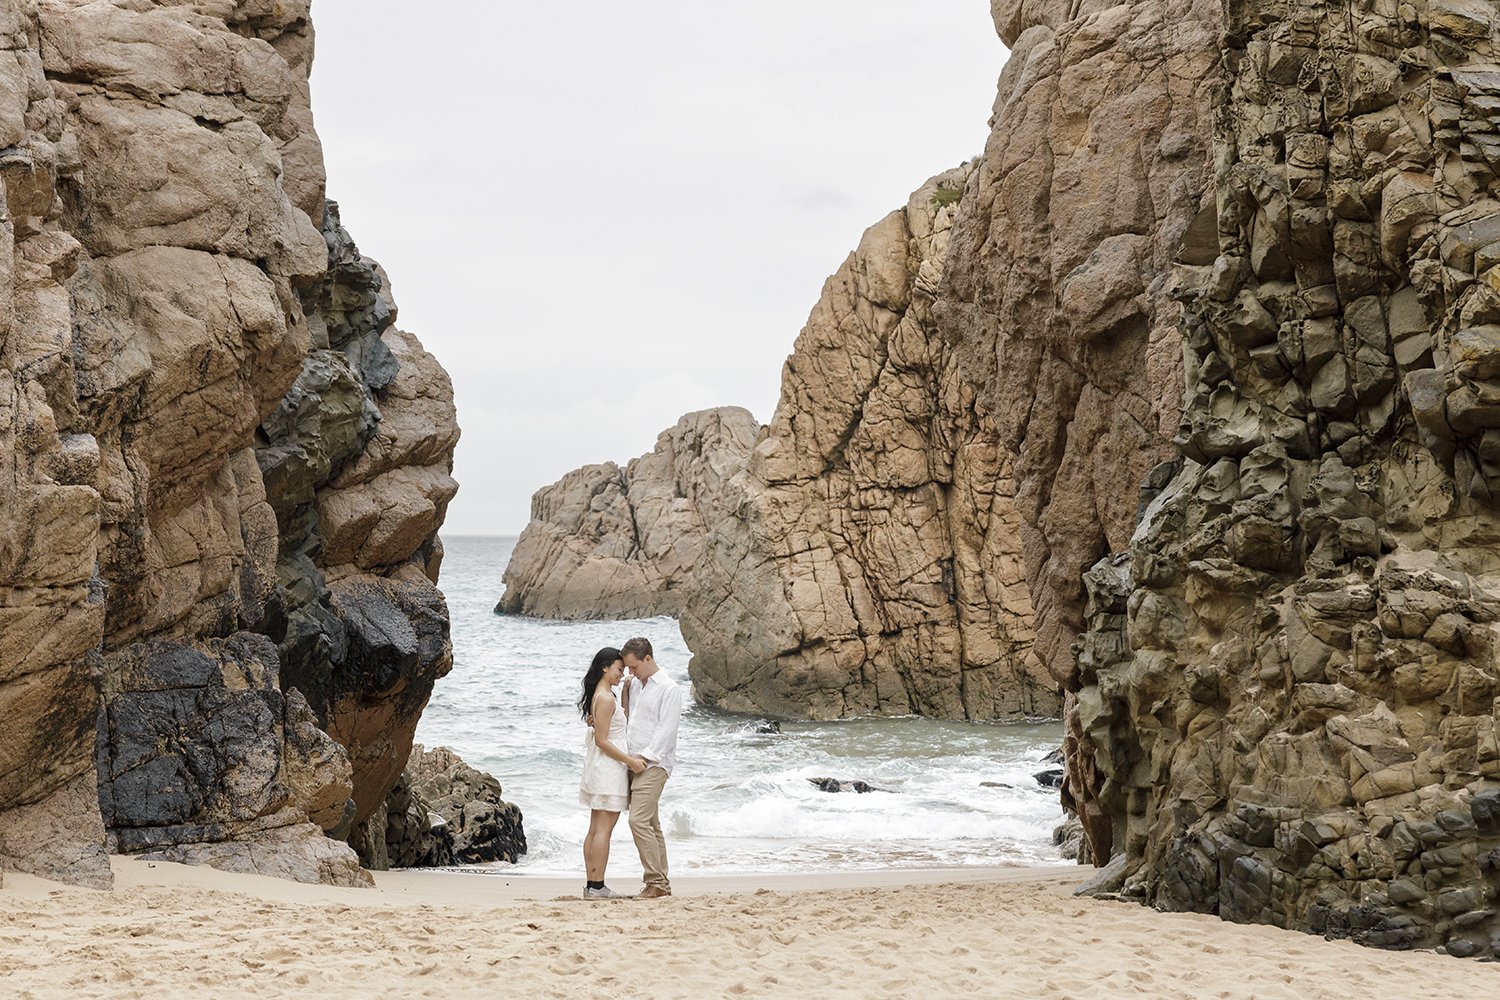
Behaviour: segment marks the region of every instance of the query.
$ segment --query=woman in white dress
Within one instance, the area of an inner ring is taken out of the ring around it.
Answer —
[[[589,829],[583,844],[586,878],[585,898],[625,898],[606,886],[604,881],[612,833],[621,812],[629,808],[629,772],[639,773],[645,769],[645,760],[625,753],[626,720],[616,701],[612,688],[621,681],[626,670],[619,649],[607,647],[596,653],[583,680],[579,709],[587,726],[579,801],[591,810]]]

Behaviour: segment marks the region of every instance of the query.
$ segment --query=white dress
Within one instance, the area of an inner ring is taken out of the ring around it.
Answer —
[[[596,745],[593,726],[588,726],[585,731],[584,760],[579,796],[581,804],[591,809],[623,812],[628,809],[629,797],[628,769],[625,764],[608,756]],[[609,740],[618,748],[625,747],[627,724],[621,711],[617,705],[612,715],[608,734]]]

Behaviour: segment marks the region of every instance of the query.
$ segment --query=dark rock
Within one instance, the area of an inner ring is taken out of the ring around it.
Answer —
[[[359,577],[339,581],[328,588],[330,616],[319,619],[332,626],[331,633],[300,634],[299,648],[305,654],[285,666],[282,683],[300,689],[327,732],[347,748],[353,769],[357,824],[369,818],[394,784],[407,759],[418,719],[430,696],[434,682],[452,669],[447,608],[439,590],[423,581]]]
[[[284,697],[279,687],[277,646],[264,636],[242,632],[226,638],[191,643],[153,640],[133,644],[104,657],[101,675],[102,707],[98,749],[99,797],[106,824],[118,850],[219,867],[343,885],[366,885],[369,879],[343,844],[325,843],[319,825],[339,826],[348,810],[349,762],[337,746],[311,724],[300,696]],[[312,809],[330,811],[315,824],[309,821]]]
[[[502,799],[503,790],[498,780],[466,764],[450,748],[440,747],[430,750],[415,744],[405,772],[413,792],[423,800],[429,810],[443,817],[452,835],[454,859],[462,864],[502,861],[514,863],[528,851],[521,810]]]
[[[757,720],[738,724],[732,727],[728,732],[753,735],[780,735],[782,731],[780,723],[774,720]]]
[[[831,793],[848,792],[862,793],[879,792],[890,792],[891,790],[870,785],[862,780],[845,780],[828,777],[810,777],[806,779],[820,790]]]
[[[1053,844],[1059,847],[1061,856],[1067,860],[1075,860],[1082,864],[1090,863],[1091,859],[1088,855],[1088,846],[1083,831],[1082,824],[1074,813],[1068,816],[1063,822],[1054,828],[1052,835]]]
[[[1034,780],[1044,788],[1061,788],[1064,780],[1065,772],[1064,768],[1049,768],[1049,769],[1037,772],[1033,776]]]

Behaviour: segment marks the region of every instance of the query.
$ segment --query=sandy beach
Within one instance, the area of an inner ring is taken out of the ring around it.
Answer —
[[[677,896],[657,902],[587,902],[574,897],[572,880],[447,872],[382,872],[375,890],[340,890],[196,868],[115,858],[118,888],[109,894],[70,888],[10,873],[0,891],[0,978],[16,998],[365,996],[370,997],[716,997],[721,996],[908,997],[1399,998],[1495,995],[1500,979],[1496,966],[1424,953],[1390,953],[1269,928],[1231,925],[1207,916],[1156,913],[1133,905],[1072,898],[1078,869],[979,869],[803,877],[701,877],[680,879]]]

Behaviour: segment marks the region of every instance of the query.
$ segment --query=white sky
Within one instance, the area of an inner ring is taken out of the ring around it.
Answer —
[[[417,334],[454,377],[462,436],[454,472],[462,487],[449,512],[445,534],[515,534],[527,523],[530,493],[580,465],[642,454],[685,411],[735,403],[768,420],[779,392],[780,368],[823,284],[869,227],[928,178],[980,152],[1005,50],[995,35],[986,0],[492,0],[314,0],[318,52],[313,77],[313,104],[334,197],[357,244],[391,273],[403,328]]]

